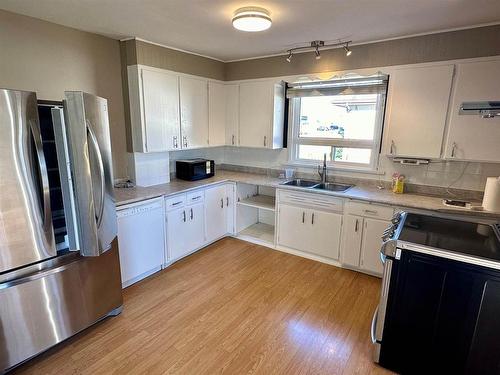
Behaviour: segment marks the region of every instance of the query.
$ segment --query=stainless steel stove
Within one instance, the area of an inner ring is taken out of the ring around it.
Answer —
[[[375,349],[375,361],[383,366],[400,373],[495,373],[500,367],[500,357],[496,355],[500,334],[500,227],[498,223],[458,218],[450,218],[403,212],[395,216],[390,227],[384,232],[381,259],[384,264],[384,271],[380,303],[372,321],[372,339]]]

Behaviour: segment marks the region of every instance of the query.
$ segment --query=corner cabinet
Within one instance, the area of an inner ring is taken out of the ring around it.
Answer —
[[[396,69],[391,75],[389,83],[387,117],[387,133],[385,145],[385,154],[395,157],[406,157],[435,159],[440,158],[444,135],[454,69],[454,65],[441,65],[413,68]]]
[[[381,276],[383,272],[383,265],[380,259],[380,251],[382,244],[381,236],[384,231],[390,224],[394,211],[392,207],[355,202],[346,203],[342,236],[342,247],[341,264],[346,267],[366,272],[377,276]]]
[[[500,58],[487,61],[463,63],[458,64],[454,93],[450,111],[450,124],[445,151],[445,158],[452,160],[465,160],[489,162],[500,162],[500,117],[488,118],[483,118],[479,115],[465,115],[459,114],[460,105],[467,101],[500,101],[500,87],[498,81],[500,74]]]
[[[274,149],[283,148],[284,134],[284,112],[285,94],[283,82],[277,83],[274,81],[254,81],[250,82],[239,83],[239,145],[245,147],[252,147]]]
[[[180,121],[179,98],[179,79],[177,75],[161,71],[144,69],[138,66],[128,66],[128,75],[131,129],[134,152],[162,152],[180,149]]]

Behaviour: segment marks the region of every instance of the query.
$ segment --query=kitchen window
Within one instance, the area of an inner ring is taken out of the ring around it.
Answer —
[[[290,159],[291,164],[306,165],[316,165],[326,156],[328,166],[335,168],[374,171],[377,167],[381,138],[388,78],[384,75],[361,77],[323,81],[289,84],[287,90],[287,96],[290,100],[292,121],[292,137]]]

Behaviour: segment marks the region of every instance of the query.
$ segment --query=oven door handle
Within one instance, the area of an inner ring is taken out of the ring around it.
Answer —
[[[383,265],[384,264],[385,266],[386,260],[386,256],[381,250],[380,255],[380,259]]]
[[[375,309],[371,324],[371,339],[373,344],[375,344],[377,342],[376,337],[376,329],[378,318],[378,316],[379,306],[377,305],[376,309]]]

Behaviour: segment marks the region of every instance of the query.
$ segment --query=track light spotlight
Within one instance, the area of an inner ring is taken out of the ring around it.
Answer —
[[[346,53],[346,56],[350,56],[352,54],[352,50],[349,49],[348,44],[347,42],[344,47],[343,47]]]
[[[320,52],[318,47],[316,47],[315,54],[316,61],[317,59],[318,61],[321,57]]]
[[[294,47],[287,50],[287,56],[286,61],[291,62],[294,53],[298,53],[302,51],[306,52],[313,51],[315,55],[315,59],[317,60],[321,59],[320,48],[343,48],[347,56],[351,56],[352,52],[349,47],[349,45],[352,41],[339,41],[335,43],[325,44],[325,42],[320,40],[314,40],[307,45]]]

